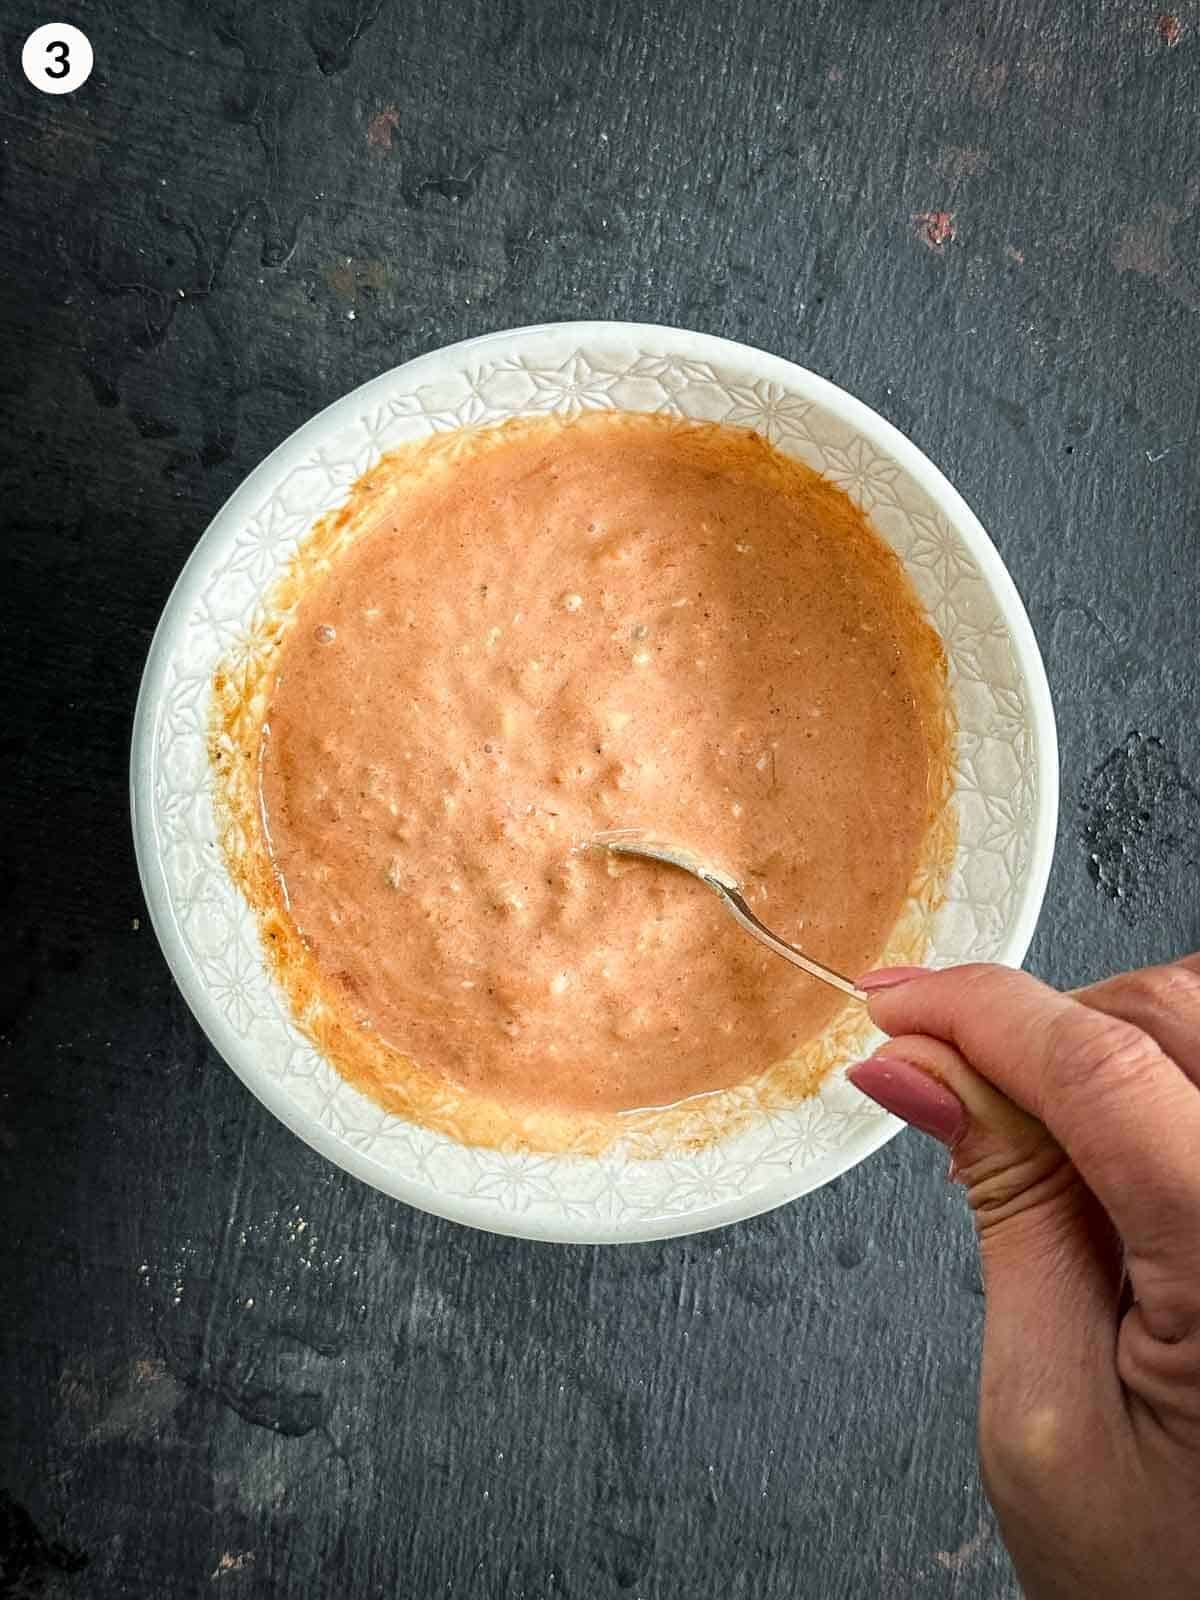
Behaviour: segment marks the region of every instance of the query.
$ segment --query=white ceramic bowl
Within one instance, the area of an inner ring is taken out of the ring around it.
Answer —
[[[901,1125],[863,1100],[836,1070],[815,1099],[756,1118],[748,1129],[701,1152],[663,1160],[507,1154],[468,1147],[389,1115],[348,1085],[296,1028],[263,963],[254,918],[227,874],[216,841],[206,737],[211,673],[245,638],[258,601],[318,516],[337,505],[382,452],[435,431],[530,414],[604,408],[671,413],[749,426],[831,478],[858,502],[903,560],[947,647],[958,726],[956,797],[960,841],[945,903],[932,923],[932,965],[983,959],[1019,964],[1027,950],[1047,882],[1057,817],[1057,737],[1043,665],[1022,603],[993,545],[961,497],[922,453],[869,408],[820,377],[777,357],[716,337],[649,325],[582,321],[496,333],[423,356],[368,383],[321,412],[274,451],[232,496],[200,540],[168,601],[149,654],[135,718],[131,779],[137,859],[152,920],[175,978],[212,1043],[243,1081],[288,1127],[335,1163],[397,1198],[454,1220],[503,1233],[566,1241],[628,1241],[685,1234],[753,1215],[826,1183],[878,1149]]]

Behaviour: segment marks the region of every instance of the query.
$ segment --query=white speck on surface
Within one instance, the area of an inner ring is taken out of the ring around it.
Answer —
[[[731,804],[731,814],[736,819],[740,818],[743,813],[743,807],[738,801]]]
[[[553,995],[560,995],[565,992],[568,987],[570,982],[570,978],[568,974],[564,972],[559,972],[551,981],[550,986],[550,990]]]
[[[963,1574],[969,1569],[988,1542],[989,1532],[986,1522],[982,1522],[976,1533],[953,1551],[935,1551],[934,1556],[935,1561],[946,1570],[957,1575]]]
[[[567,593],[562,598],[561,603],[568,612],[577,612],[582,608],[583,602],[582,596],[577,593]]]
[[[135,916],[131,920],[131,929],[134,933],[140,930],[140,918]]]
[[[353,321],[356,320],[356,312],[354,309],[350,309],[346,314],[347,320]]]
[[[1168,455],[1182,446],[1187,441],[1179,440],[1153,451],[1147,449],[1144,453],[1149,464],[1156,464]]]

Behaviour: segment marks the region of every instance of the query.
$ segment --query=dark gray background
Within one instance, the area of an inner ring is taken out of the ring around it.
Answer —
[[[126,816],[126,747],[141,662],[171,582],[211,516],[251,466],[317,408],[380,370],[464,335],[547,318],[607,316],[684,324],[753,342],[827,374],[900,425],[946,470],[988,526],[1028,603],[1055,691],[1064,775],[1059,851],[1031,967],[1061,985],[1200,945],[1196,376],[1200,346],[1200,7],[1111,0],[560,3],[549,0],[239,0],[33,5],[4,0],[0,136],[4,568],[4,898],[1,1283],[0,1594],[7,1596],[459,1596],[646,1600],[890,1596],[1010,1600],[1017,1588],[977,1485],[972,1426],[982,1303],[970,1228],[939,1149],[912,1133],[821,1194],[751,1223],[683,1242],[623,1249],[540,1247],[478,1235],[406,1210],[334,1171],[272,1120],[215,1058],[172,987],[140,904]],[[19,45],[36,23],[66,18],[90,33],[97,68],[79,93],[52,101],[20,76]]]

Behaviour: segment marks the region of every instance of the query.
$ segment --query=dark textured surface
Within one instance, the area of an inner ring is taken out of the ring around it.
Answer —
[[[203,1594],[686,1600],[896,1595],[1012,1600],[1016,1586],[977,1488],[972,1436],[981,1300],[970,1230],[938,1149],[912,1134],[814,1198],[714,1236],[625,1250],[547,1248],[476,1235],[405,1210],[343,1177],[273,1122],[214,1057],[173,990],[141,908],[126,819],[126,745],[141,660],[168,588],[207,521],[246,471],[316,408],[386,367],[458,337],[545,318],[593,314],[691,325],[757,343],[828,374],[907,430],[964,490],[1011,566],[1046,654],[1059,717],[1064,779],[1059,853],[1031,966],[1062,985],[1200,944],[1196,402],[1200,349],[1200,7],[1097,0],[942,3],[551,4],[551,0],[215,0],[33,6],[2,0],[1,168],[5,762],[0,1431],[0,1595],[166,1599]],[[65,14],[90,33],[97,69],[75,96],[42,98],[19,75],[19,45],[33,25]]]

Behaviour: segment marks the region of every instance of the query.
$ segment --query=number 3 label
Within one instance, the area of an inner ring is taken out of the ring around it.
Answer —
[[[93,50],[87,35],[72,25],[51,23],[40,26],[26,39],[22,53],[22,67],[29,82],[40,91],[54,95],[66,94],[78,89],[90,76],[93,65]]]

